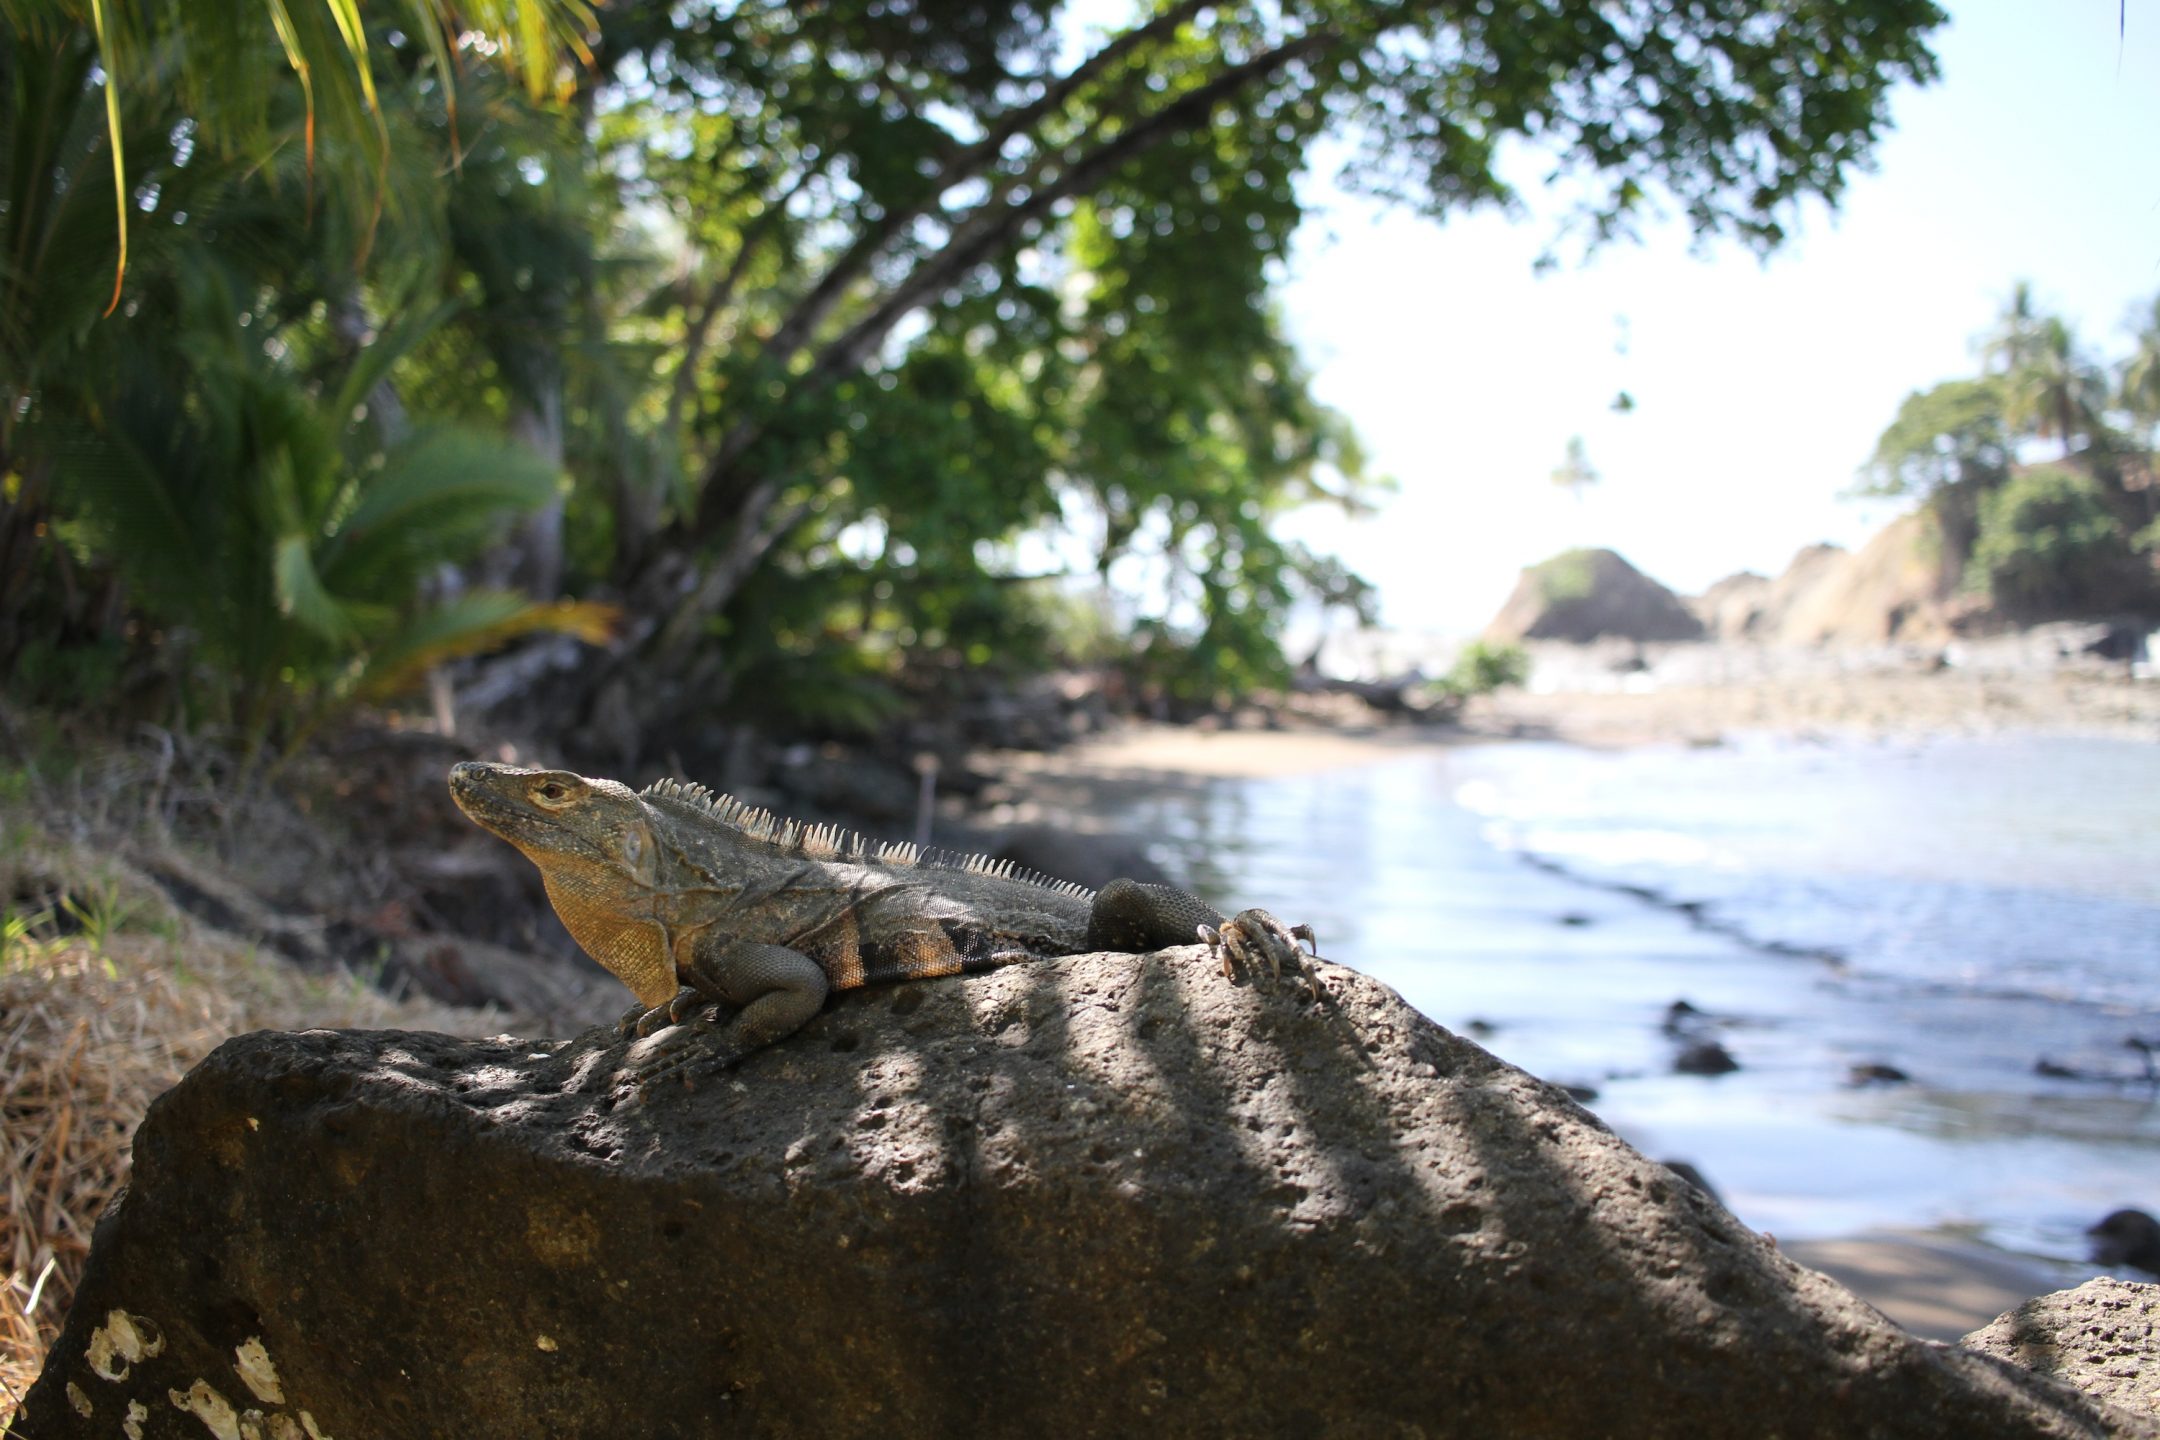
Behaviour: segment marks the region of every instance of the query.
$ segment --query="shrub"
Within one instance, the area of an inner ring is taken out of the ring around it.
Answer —
[[[1491,693],[1505,686],[1525,684],[1529,676],[1530,662],[1527,653],[1519,645],[1474,640],[1460,653],[1447,675],[1424,686],[1421,695],[1426,705],[1443,714],[1453,714],[1467,699]]]
[[[1984,590],[1993,603],[2011,614],[2033,616],[2111,608],[2131,597],[2137,569],[2128,536],[2094,480],[2061,467],[2043,466],[2024,471],[1981,499],[1978,536],[1967,571],[1968,582]]]
[[[1466,696],[1487,694],[1506,686],[1520,686],[1527,681],[1530,669],[1528,655],[1520,646],[1476,640],[1464,649],[1449,672],[1446,683]]]

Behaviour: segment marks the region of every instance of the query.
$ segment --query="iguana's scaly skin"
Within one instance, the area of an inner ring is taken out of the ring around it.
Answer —
[[[623,1028],[646,1036],[715,1001],[735,1010],[710,1053],[722,1065],[789,1034],[816,1014],[829,991],[888,981],[979,973],[1009,964],[1092,951],[1143,952],[1202,940],[1231,974],[1231,958],[1304,971],[1297,939],[1312,940],[1309,926],[1288,927],[1259,909],[1228,920],[1199,898],[1171,887],[1119,880],[1097,892],[981,856],[920,851],[915,845],[878,843],[834,826],[803,826],[694,785],[664,780],[643,791],[566,772],[470,762],[453,767],[449,786],[457,805],[474,822],[513,844],[539,867],[553,907],[579,945],[630,988],[639,1001]]]

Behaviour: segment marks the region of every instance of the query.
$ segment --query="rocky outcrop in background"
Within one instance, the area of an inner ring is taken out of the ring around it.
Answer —
[[[1378,982],[1326,965],[1321,1001],[1225,980],[1193,948],[1153,957],[1079,956],[982,977],[858,992],[734,1072],[628,1099],[621,1043],[480,1041],[398,1032],[259,1033],[228,1042],[157,1103],[138,1135],[133,1187],[101,1223],[78,1301],[21,1420],[28,1437],[407,1436],[1410,1435],[2160,1436],[2160,1427],[1999,1360],[1915,1340],[1822,1276],[1795,1266],[1706,1195],[1634,1152],[1565,1095],[1421,1018]]]
[[[1703,639],[1704,625],[1677,596],[1609,549],[1580,549],[1567,552],[1525,569],[1508,601],[1485,629],[1484,638],[1499,642],[1542,640],[1582,643],[1611,638],[1648,642]]]
[[[1986,616],[1979,600],[1959,594],[1955,569],[1944,565],[1932,519],[1922,511],[1895,520],[1857,552],[1826,544],[1805,546],[1776,578],[1743,571],[1715,583],[1699,597],[1680,597],[1610,550],[1573,550],[1523,570],[1515,590],[1485,631],[1485,638],[1504,641],[1546,640],[1584,645],[1602,639],[1647,643],[1704,639],[1761,646],[1803,647],[1938,643]]]
[[[1842,645],[1875,646],[1890,643],[1940,643],[1978,615],[1979,601],[1959,595],[1957,571],[1944,563],[1933,520],[1923,511],[1894,520],[1856,553],[1831,545],[1805,546],[1775,580],[1745,573],[1720,581],[1691,603],[1712,639],[1784,646]]]

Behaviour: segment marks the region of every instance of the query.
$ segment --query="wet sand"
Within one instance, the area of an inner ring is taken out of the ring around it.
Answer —
[[[1315,773],[1379,762],[1420,748],[1536,737],[1597,746],[1718,743],[1734,731],[1869,734],[2082,733],[2160,740],[2160,684],[2091,673],[2010,677],[1880,672],[1794,674],[1629,690],[1510,693],[1473,702],[1455,726],[1364,721],[1352,711],[1278,713],[1243,726],[1204,728],[1146,724],[1127,725],[1055,755],[1009,754],[985,758],[998,780],[983,797],[1000,823],[1054,818],[1068,825],[1133,793],[1227,778],[1262,778]],[[1782,1249],[1795,1261],[1828,1274],[1897,1322],[1925,1338],[1954,1341],[2035,1295],[2074,1285],[2091,1274],[1976,1244],[1954,1233],[1899,1231],[1787,1243]]]
[[[1954,1342],[2035,1296],[2083,1283],[2085,1273],[2067,1274],[2044,1263],[1959,1241],[1954,1235],[1927,1232],[1889,1232],[1838,1239],[1792,1242],[1779,1247],[1793,1261],[1831,1277],[1912,1333],[1926,1339]]]

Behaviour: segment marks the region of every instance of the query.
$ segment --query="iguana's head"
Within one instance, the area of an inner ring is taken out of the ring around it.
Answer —
[[[650,813],[636,794],[616,781],[583,777],[568,771],[534,769],[482,762],[465,762],[452,767],[449,784],[455,804],[474,822],[516,846],[552,877],[561,869],[611,871],[634,883],[649,883],[653,876],[655,848]]]
[[[658,862],[651,813],[637,795],[618,782],[585,778],[573,773],[468,761],[454,766],[449,783],[455,803],[475,823],[513,844],[539,867],[556,914],[585,951],[620,978],[647,1006],[663,1003],[676,994],[676,974],[667,932],[655,913]]]

